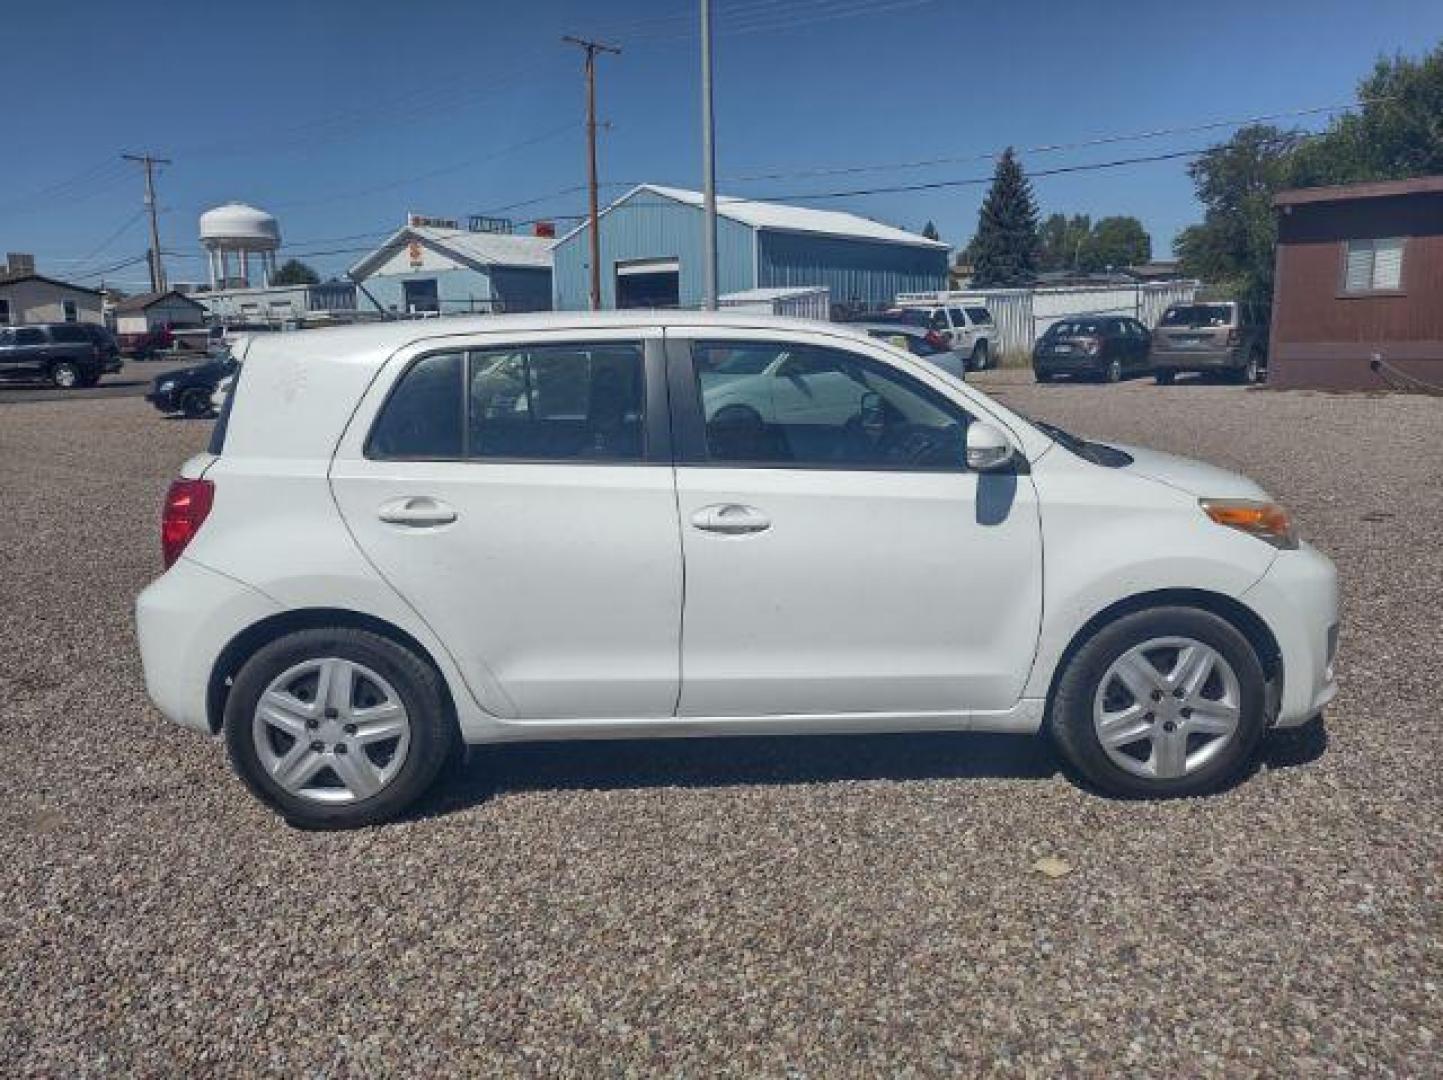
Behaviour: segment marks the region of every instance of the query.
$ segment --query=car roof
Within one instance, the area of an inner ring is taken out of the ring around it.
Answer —
[[[672,327],[826,331],[830,333],[866,338],[849,324],[748,313],[640,310],[628,311],[586,312],[572,311],[506,315],[459,316],[418,320],[402,320],[299,331],[252,335],[246,358],[277,353],[296,360],[353,358],[375,362],[406,346],[467,335],[524,334],[551,331]]]

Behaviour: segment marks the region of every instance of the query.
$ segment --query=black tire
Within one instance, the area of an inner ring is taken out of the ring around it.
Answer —
[[[49,378],[53,385],[61,389],[71,389],[81,386],[84,374],[79,365],[70,361],[58,361],[50,365],[48,372]]]
[[[970,366],[973,371],[984,371],[990,366],[990,348],[988,342],[982,341],[975,344],[971,357]]]
[[[1260,359],[1256,353],[1250,353],[1244,365],[1233,373],[1232,381],[1242,385],[1252,385],[1258,382],[1261,369]]]
[[[1034,374],[1036,383],[1050,383],[1054,381],[1055,377],[1053,374],[1041,371],[1035,371]]]
[[[1157,385],[1173,385],[1176,378],[1176,372],[1171,370],[1158,370],[1153,373]]]
[[[460,749],[460,737],[439,672],[410,650],[385,637],[364,630],[337,628],[299,631],[283,636],[260,649],[245,663],[236,677],[225,708],[224,732],[231,763],[250,791],[296,827],[331,830],[367,827],[394,819],[427,792],[449,759]],[[261,695],[275,678],[299,663],[323,657],[336,657],[361,663],[388,681],[402,700],[410,720],[410,745],[404,762],[392,780],[374,796],[347,803],[324,803],[288,793],[274,781],[260,761],[252,733],[253,714]]]
[[[179,407],[184,416],[190,419],[199,419],[209,416],[212,411],[210,401],[210,392],[201,387],[192,387],[182,392],[179,401]]]
[[[1099,377],[1102,381],[1110,384],[1120,382],[1122,377],[1122,365],[1120,359],[1113,359],[1107,363],[1105,367],[1100,370]]]
[[[1064,762],[1084,780],[1107,794],[1129,798],[1177,798],[1211,793],[1231,785],[1249,768],[1266,727],[1266,692],[1264,671],[1250,642],[1232,624],[1211,612],[1189,607],[1161,607],[1127,614],[1101,628],[1072,655],[1057,683],[1046,727]],[[1231,665],[1238,679],[1241,709],[1237,729],[1217,756],[1190,774],[1175,779],[1135,776],[1112,761],[1100,743],[1093,723],[1093,705],[1101,680],[1118,657],[1135,646],[1156,637],[1185,636],[1213,647]]]

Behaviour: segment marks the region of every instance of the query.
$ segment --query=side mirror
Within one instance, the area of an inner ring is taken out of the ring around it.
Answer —
[[[966,437],[966,463],[969,469],[978,472],[993,472],[1003,470],[1012,465],[1016,452],[1010,440],[994,426],[980,421],[975,421],[968,425]]]

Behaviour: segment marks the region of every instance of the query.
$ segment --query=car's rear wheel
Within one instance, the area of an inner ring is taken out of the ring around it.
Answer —
[[[180,398],[179,404],[181,412],[188,418],[197,419],[205,417],[211,412],[210,393],[202,388],[192,387],[183,392]]]
[[[1114,358],[1107,364],[1102,373],[1104,381],[1108,383],[1116,383],[1120,381],[1122,376],[1122,365],[1119,359]]]
[[[1235,377],[1235,381],[1243,385],[1253,385],[1259,381],[1261,367],[1259,359],[1256,353],[1250,353],[1243,367],[1237,370]]]
[[[252,655],[237,675],[225,708],[225,737],[233,766],[252,792],[296,826],[323,829],[357,828],[389,821],[415,802],[431,785],[459,741],[439,674],[425,660],[390,639],[366,631],[339,628],[298,631],[276,640]]]
[[[1041,383],[1049,383],[1054,381],[1055,376],[1051,373],[1038,370],[1034,372],[1036,382]]]
[[[1166,798],[1205,794],[1230,784],[1249,764],[1266,727],[1265,676],[1254,649],[1242,632],[1214,613],[1194,608],[1168,607],[1131,613],[1102,628],[1073,655],[1059,680],[1049,716],[1049,729],[1066,762],[1086,780],[1107,793],[1128,797]]]
[[[990,365],[990,347],[986,341],[981,341],[975,345],[972,353],[970,365],[973,371],[985,371]]]
[[[1154,372],[1155,383],[1159,385],[1171,385],[1175,382],[1176,376],[1176,372],[1172,370],[1158,370]]]
[[[83,374],[79,365],[69,361],[58,361],[49,367],[49,378],[53,385],[62,389],[71,389],[81,385]]]

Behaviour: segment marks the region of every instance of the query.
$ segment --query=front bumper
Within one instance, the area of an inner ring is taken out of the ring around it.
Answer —
[[[1149,358],[1153,368],[1175,371],[1210,371],[1245,367],[1246,357],[1239,348],[1160,348],[1154,345]]]
[[[1283,728],[1301,725],[1318,713],[1337,693],[1335,667],[1339,625],[1337,574],[1331,560],[1305,542],[1297,550],[1280,552],[1264,576],[1241,596],[1241,600],[1264,620],[1278,642],[1282,660],[1282,689],[1275,726]]]
[[[160,712],[176,724],[211,733],[207,699],[211,674],[224,648],[244,630],[282,609],[279,605],[258,590],[183,557],[174,566],[140,593],[136,603],[136,626],[147,692]]]

